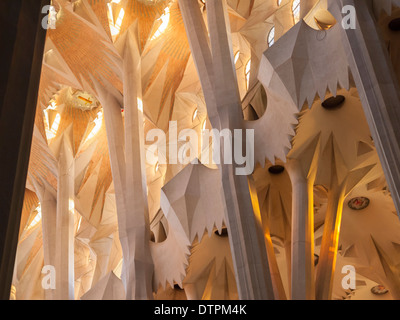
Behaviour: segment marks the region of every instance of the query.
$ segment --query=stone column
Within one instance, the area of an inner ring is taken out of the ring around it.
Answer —
[[[56,258],[55,262],[56,276],[56,298],[59,300],[75,300],[74,289],[74,210],[74,160],[72,148],[66,137],[64,137],[61,143],[58,164],[57,212],[56,231]]]
[[[313,198],[313,188],[315,176],[307,177],[303,169],[300,161],[295,159],[290,159],[286,167],[290,177],[292,185],[292,230],[291,253],[291,298],[294,300],[309,300],[314,299],[314,219]]]
[[[400,108],[400,88],[389,57],[369,5],[370,1],[344,0],[329,0],[329,10],[339,22],[343,20],[342,9],[346,4],[355,8],[357,23],[355,29],[342,29],[342,37],[351,70],[364,110],[377,151],[398,213],[400,215],[400,161]]]
[[[286,272],[288,286],[288,290],[287,295],[289,300],[290,299],[292,295],[291,294],[291,269],[292,271],[291,263],[292,259],[291,254],[291,246],[292,248],[291,240],[289,239],[287,239],[284,244],[285,254],[286,263],[287,273]]]
[[[122,54],[123,58],[124,97],[109,84],[102,85],[94,81],[99,100],[103,106],[112,173],[117,207],[119,237],[123,253],[122,281],[125,289],[126,299],[139,300],[153,299],[152,279],[154,268],[150,251],[150,230],[147,197],[147,186],[145,173],[143,117],[138,98],[140,91],[140,58],[135,37],[131,34],[132,30],[127,32]],[[121,113],[122,104],[125,108],[125,126]]]
[[[179,0],[180,7],[193,56],[204,94],[209,118],[213,128],[221,130],[228,129],[232,134],[232,141],[234,145],[233,129],[243,129],[243,117],[233,58],[233,51],[230,36],[229,18],[225,0],[207,0],[207,13],[210,38],[208,38],[207,30],[197,0]],[[225,204],[225,214],[234,266],[238,292],[240,299],[273,299],[274,295],[264,237],[260,223],[255,218],[253,210],[257,210],[252,203],[247,178],[236,174],[237,165],[223,163],[218,166],[220,171],[222,183],[222,193]],[[222,155],[224,150],[215,150]],[[233,150],[230,150],[230,154],[233,160]]]
[[[42,219],[41,218],[42,228],[42,235],[43,251],[44,265],[56,267],[56,248],[57,226],[56,222],[57,216],[57,200],[55,195],[56,191],[50,186],[45,181],[43,186],[37,183],[35,179],[32,179],[36,194],[40,202]],[[45,300],[52,300],[56,299],[56,294],[55,290],[51,289],[47,289],[45,292]]]
[[[41,202],[42,220],[43,243],[44,257],[44,265],[55,265],[55,240],[57,232],[56,226],[57,204],[56,198],[53,195],[48,189],[45,189]]]
[[[125,226],[124,227],[127,231],[128,248],[124,252],[125,276],[128,276],[127,280],[126,299],[153,299],[152,279],[154,271],[154,267],[150,250],[150,242],[151,238],[148,205],[144,140],[143,117],[143,107],[141,97],[141,72],[140,55],[135,36],[128,32],[123,55],[123,65],[124,75],[123,79],[124,87],[125,129],[125,144],[126,176],[125,185],[127,217]]]
[[[265,243],[267,251],[270,271],[273,287],[275,300],[287,300],[287,297],[284,288],[281,276],[277,262],[274,249],[269,230],[265,233],[264,232]]]
[[[56,251],[55,241],[57,232],[56,226],[57,204],[56,199],[50,191],[46,188],[44,191],[43,200],[41,201],[42,219],[43,246],[44,256],[44,265],[54,266],[56,265],[55,261]],[[45,290],[45,294],[46,300],[51,300],[55,299],[55,290],[49,289]]]
[[[326,161],[321,162],[321,166],[323,165],[330,169],[328,170],[325,178],[321,180],[328,190],[328,199],[321,245],[318,265],[316,273],[316,299],[321,300],[330,300],[332,295],[332,291],[335,268],[338,248],[338,243],[340,232],[340,228],[342,217],[343,204],[345,196],[347,182],[349,173],[343,177],[343,172],[337,172],[343,168],[339,167],[337,162],[340,157],[340,153],[335,150],[332,134],[328,143],[321,157]]]
[[[269,223],[268,219],[261,219],[261,213],[259,209],[259,202],[257,193],[253,178],[254,177],[250,176],[248,177],[250,193],[253,204],[254,212],[256,218],[262,226],[264,238],[268,259],[271,277],[272,284],[274,293],[274,298],[277,300],[285,300],[287,299],[282,280],[277,261],[271,237],[270,232]],[[263,207],[263,210],[268,210],[270,215],[272,211],[271,201],[268,205]],[[263,216],[268,217],[268,214],[264,212]]]
[[[41,26],[42,17],[41,10],[44,5],[49,4],[50,0],[13,0],[13,1],[0,1],[0,41],[3,45],[0,54],[0,144],[0,192],[1,196],[0,209],[0,299],[9,300],[14,267],[20,221],[23,203],[32,137],[39,84],[46,31]]]
[[[328,190],[328,200],[323,235],[321,245],[319,261],[316,276],[316,299],[321,300],[330,300],[332,295],[333,280],[335,269],[340,231],[341,220],[345,191],[344,185],[333,184]],[[332,180],[336,180],[335,176]]]

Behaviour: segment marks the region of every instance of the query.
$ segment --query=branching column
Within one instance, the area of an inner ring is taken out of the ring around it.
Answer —
[[[33,178],[32,181],[34,185],[36,195],[38,196],[41,205],[41,209],[42,219],[41,218],[42,228],[43,249],[44,265],[56,267],[56,248],[57,226],[56,222],[57,214],[57,206],[56,191],[50,186],[45,181],[43,186],[36,182],[35,178]],[[45,290],[45,300],[51,300],[56,299],[55,289],[49,289]]]
[[[249,187],[255,215],[256,218],[262,226],[264,237],[265,244],[267,252],[271,277],[275,300],[285,300],[287,299],[278,265],[272,241],[270,233],[269,220],[261,218],[261,213],[259,209],[259,202],[257,193],[253,177],[250,175],[248,179],[249,183]],[[268,210],[270,214],[272,211],[272,205],[269,200],[268,206],[264,206],[262,210]],[[265,212],[264,215],[266,217],[269,215]]]
[[[236,145],[233,135],[233,129],[243,129],[243,118],[241,104],[233,60],[233,53],[231,41],[229,37],[229,19],[225,0],[207,0],[207,14],[210,36],[208,40],[207,30],[197,0],[180,0],[179,3],[191,49],[205,97],[209,118],[213,128],[220,130],[229,129],[232,133],[232,145]],[[235,171],[237,165],[221,163],[219,167],[222,181],[222,193],[225,203],[225,215],[230,237],[229,238],[235,271],[239,299],[274,299],[274,294],[262,228],[259,221],[256,221],[251,200],[247,177],[237,175]],[[223,155],[223,149],[215,151]],[[230,150],[233,158],[233,150]]]
[[[147,197],[144,152],[143,116],[139,108],[138,94],[140,90],[140,59],[135,38],[128,30],[123,51],[124,89],[124,97],[110,85],[106,86],[95,83],[99,98],[104,110],[106,128],[117,208],[119,236],[122,248],[123,258],[122,280],[125,288],[127,300],[138,300],[153,299],[152,279],[154,270],[150,249],[150,232]],[[122,103],[125,108],[125,127],[121,112]]]
[[[125,251],[124,255],[129,254],[128,260],[130,265],[125,266],[129,270],[125,270],[129,280],[127,284],[127,299],[152,299],[153,295],[152,280],[154,267],[150,251],[150,242],[151,238],[147,194],[147,188],[144,149],[143,110],[142,100],[139,95],[141,91],[141,68],[139,51],[133,34],[128,33],[123,57],[124,79],[125,132],[126,186],[125,184],[126,199],[126,207],[128,211],[128,216],[125,227],[128,230],[126,238],[129,244],[129,251]]]
[[[343,0],[329,0],[329,10],[339,22],[343,19],[342,10],[343,6],[350,5],[355,9],[357,24],[355,29],[343,29],[342,33],[344,46],[346,50],[352,74],[354,78],[375,145],[398,213],[400,215],[400,161],[400,112],[400,88],[391,62],[379,31],[377,29],[376,22],[369,7],[371,1]]]
[[[41,24],[43,17],[41,11],[44,6],[49,4],[50,0],[14,0],[12,1],[0,1],[0,42],[2,43],[0,65],[0,151],[0,192],[1,196],[0,210],[0,300],[9,300],[14,267],[21,215],[25,190],[36,107],[46,33]]]
[[[343,184],[339,185],[337,182],[337,176],[332,177],[333,182],[328,191],[328,200],[323,235],[321,245],[319,261],[316,278],[316,298],[319,300],[330,300],[332,295],[333,280],[335,269],[340,231],[341,218],[345,193],[345,188]]]
[[[59,173],[58,178],[57,203],[56,242],[56,263],[55,267],[56,271],[56,296],[58,300],[74,300],[74,212],[74,159],[71,145],[67,138],[63,136],[63,140],[61,143],[58,164]]]

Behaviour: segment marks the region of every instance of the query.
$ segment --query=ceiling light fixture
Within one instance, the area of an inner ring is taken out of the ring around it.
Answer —
[[[375,286],[371,288],[371,292],[376,295],[383,295],[387,293],[388,293],[388,289],[387,289],[382,285],[378,285],[376,286]]]
[[[390,30],[395,31],[400,31],[400,18],[396,18],[396,19],[391,20],[388,26]]]
[[[349,208],[353,210],[360,210],[364,209],[368,207],[370,203],[370,201],[368,198],[364,197],[354,197],[356,198],[352,198],[348,203]]]
[[[270,172],[268,173],[275,174],[280,174],[284,171],[284,167],[280,165],[276,165],[269,167],[268,171]]]
[[[322,102],[322,107],[328,110],[333,110],[339,108],[343,105],[345,101],[345,97],[341,95],[337,95],[336,97],[331,97]]]

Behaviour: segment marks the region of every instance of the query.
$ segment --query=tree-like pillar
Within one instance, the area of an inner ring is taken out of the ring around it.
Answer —
[[[309,300],[314,299],[314,234],[313,230],[314,226],[313,191],[313,187],[314,181],[313,177],[307,178],[300,161],[295,159],[290,159],[286,167],[290,177],[292,185],[292,229],[291,252],[291,296],[293,300]]]
[[[56,199],[52,193],[46,188],[45,189],[41,201],[42,223],[43,242],[44,258],[44,264],[54,266],[55,264],[55,254],[56,250],[55,243],[54,239],[56,239],[57,231],[56,227],[57,207],[57,203]]]
[[[343,0],[329,0],[329,10],[339,22],[343,20],[342,9],[346,6],[354,9],[350,11],[351,17],[346,17],[356,20],[355,28],[342,28],[343,43],[347,54],[350,67],[374,141],[397,212],[400,216],[400,161],[400,130],[398,130],[400,123],[400,87],[387,51],[370,8],[371,1]]]
[[[0,65],[0,151],[0,192],[1,196],[0,211],[0,300],[9,300],[13,275],[17,244],[27,176],[39,85],[46,33],[41,24],[43,17],[41,11],[44,6],[49,4],[50,0],[14,0],[12,1],[0,1],[0,42],[2,43]]]
[[[94,80],[99,100],[103,106],[112,173],[116,199],[119,236],[123,254],[122,280],[124,285],[126,300],[140,300],[153,299],[152,279],[154,270],[150,249],[150,243],[151,239],[147,198],[147,185],[146,181],[144,151],[143,107],[139,95],[141,90],[140,81],[140,57],[135,38],[130,29],[126,35],[124,48],[122,53],[123,61],[123,72],[124,92],[123,96],[113,87],[109,84],[101,85]],[[125,123],[121,113],[121,106],[124,105]]]
[[[321,300],[331,300],[333,283],[335,269],[342,216],[343,204],[346,190],[347,176],[340,178],[338,174],[337,161],[341,154],[335,150],[332,135],[329,142],[323,154],[324,158],[329,160],[325,162],[325,166],[330,167],[330,172],[327,176],[327,180],[324,183],[328,190],[328,199],[321,245],[318,265],[316,275],[316,299]]]
[[[341,219],[345,194],[345,189],[343,185],[339,185],[335,182],[328,190],[328,201],[321,245],[319,261],[316,276],[316,300],[330,300],[332,295],[333,280],[335,269],[337,254],[340,231]],[[336,177],[332,179],[335,181]]]
[[[124,75],[123,79],[124,87],[125,129],[125,141],[126,177],[125,184],[127,216],[126,222],[127,238],[129,249],[124,252],[125,266],[125,273],[128,278],[126,297],[128,299],[152,299],[153,295],[152,280],[154,269],[150,248],[150,243],[151,239],[147,193],[146,170],[145,157],[143,119],[143,106],[141,98],[139,94],[141,91],[141,72],[140,55],[135,38],[129,31],[126,37],[125,48],[123,56],[123,65]]]
[[[74,211],[74,159],[71,145],[64,136],[60,148],[58,163],[58,179],[57,202],[56,241],[56,263],[55,267],[56,271],[56,296],[58,300],[74,300]]]
[[[270,234],[269,229],[264,228],[264,235],[268,258],[270,271],[273,287],[275,300],[287,300],[287,297],[284,288],[281,275],[279,269],[273,245]]]
[[[50,191],[51,186],[45,185],[48,183],[44,182],[45,186],[38,186],[38,184],[34,182],[36,193],[38,197],[40,202],[42,219],[41,218],[42,228],[42,233],[44,265],[49,266],[56,267],[56,249],[57,227],[57,200],[54,194],[55,192]],[[50,288],[45,290],[45,296],[46,300],[52,300],[56,299],[56,294],[55,289]]]
[[[208,38],[207,29],[197,0],[179,0],[179,3],[191,49],[204,94],[209,118],[213,128],[220,130],[228,129],[232,134],[232,145],[238,147],[233,133],[233,129],[243,129],[243,115],[233,59],[233,53],[229,29],[229,18],[225,0],[207,0],[207,14],[210,38]],[[246,176],[237,175],[237,165],[222,162],[218,166],[220,171],[222,184],[222,195],[225,202],[225,214],[237,285],[239,299],[273,299],[274,295],[272,282],[262,227],[259,221],[256,221],[248,183]],[[234,159],[233,149],[226,152],[222,148],[214,151],[222,157],[225,153]],[[213,141],[222,145],[221,141]]]
[[[284,288],[276,257],[270,233],[269,223],[269,219],[261,219],[261,213],[259,209],[259,202],[257,193],[253,177],[249,176],[248,178],[251,197],[253,203],[254,213],[256,218],[262,226],[264,238],[268,259],[271,277],[275,300],[286,300],[287,298]],[[271,201],[269,201],[267,206],[263,206],[264,217],[268,217],[268,214],[264,211],[268,210],[271,215],[272,209]]]
[[[126,275],[126,265],[130,263],[126,262],[126,261],[129,250],[129,242],[127,238],[128,231],[126,229],[127,211],[125,195],[125,148],[124,125],[121,110],[122,102],[108,89],[98,84],[96,88],[98,95],[98,99],[103,107],[107,138],[109,149],[110,162],[112,173],[115,192],[115,196],[117,211],[118,225],[118,229],[124,262],[121,276],[125,291],[127,290],[129,279]]]

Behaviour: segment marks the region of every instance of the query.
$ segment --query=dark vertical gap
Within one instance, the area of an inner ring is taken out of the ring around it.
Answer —
[[[51,0],[2,0],[0,4],[0,26],[1,30],[0,39],[2,46],[0,54],[1,73],[0,80],[0,209],[0,299],[5,300],[9,299],[21,217],[32,138],[43,55],[46,32],[40,24],[45,15],[41,13],[42,7],[49,4]]]

